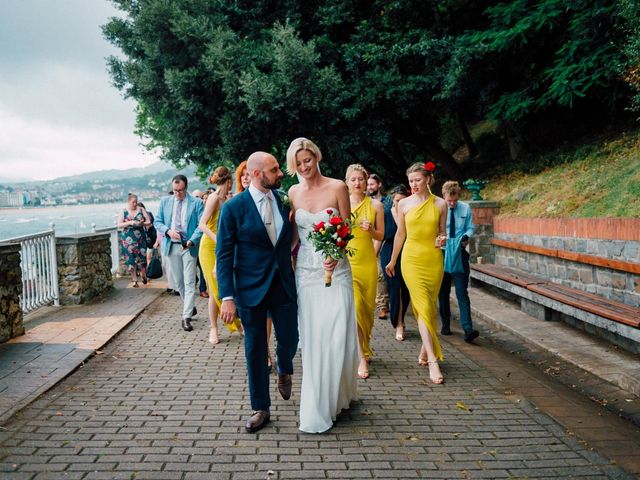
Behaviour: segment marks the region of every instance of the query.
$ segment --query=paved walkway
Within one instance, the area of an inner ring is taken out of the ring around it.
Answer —
[[[158,282],[139,289],[127,288],[128,280],[119,280],[110,294],[103,299],[87,305],[60,307],[48,307],[40,309],[26,319],[26,334],[0,345],[0,424],[5,421],[14,413],[23,408],[72,372],[105,344],[136,317],[144,308],[161,295],[165,287],[164,282]]]
[[[416,366],[420,340],[412,320],[406,342],[396,342],[386,321],[377,322],[373,344],[376,354],[369,381],[360,381],[360,400],[340,416],[335,427],[327,434],[311,435],[297,431],[299,375],[294,378],[294,394],[291,401],[280,400],[272,383],[272,423],[256,434],[246,434],[242,426],[249,409],[242,342],[239,336],[224,334],[222,343],[213,348],[207,341],[208,325],[204,316],[199,316],[191,333],[181,331],[179,324],[180,298],[164,295],[153,303],[96,357],[6,423],[0,433],[0,478],[165,479],[396,478],[635,478],[590,448],[526,400],[507,392],[495,373],[476,362],[473,352],[483,352],[484,342],[475,348],[459,342],[457,336],[445,343],[444,386],[430,384],[426,368]],[[198,309],[204,312],[205,302],[199,298]]]
[[[514,334],[525,344],[532,348],[551,352],[558,357],[590,373],[604,382],[610,383],[635,395],[640,397],[640,364],[639,357],[602,340],[574,328],[562,322],[546,322],[528,315],[505,300],[490,294],[480,288],[470,288],[472,312],[476,318],[481,318],[495,327],[506,330]],[[640,403],[638,403],[634,413],[637,417],[637,422],[640,426]]]

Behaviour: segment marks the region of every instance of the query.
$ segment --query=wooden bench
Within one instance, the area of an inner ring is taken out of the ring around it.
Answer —
[[[554,283],[510,268],[486,264],[471,264],[471,270],[507,282],[532,293],[601,317],[636,328],[640,328],[640,308],[635,307],[619,302],[608,299],[602,296],[593,294],[563,285]]]

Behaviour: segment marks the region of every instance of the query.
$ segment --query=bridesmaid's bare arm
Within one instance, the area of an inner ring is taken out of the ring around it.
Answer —
[[[351,209],[349,197],[348,189],[345,183],[341,181],[336,180],[334,189],[336,197],[338,203],[338,207],[340,215],[343,219],[349,219],[351,214]]]
[[[375,212],[375,217],[374,228],[369,230],[371,237],[376,241],[381,241],[384,237],[384,212],[382,203],[379,201],[374,199],[372,202]]]
[[[210,219],[215,213],[217,209],[217,201],[218,199],[216,194],[211,194],[208,198],[205,205],[204,211],[200,219],[199,226],[200,230],[206,235],[213,241],[216,242],[216,236],[210,229],[207,224]]]
[[[392,278],[395,274],[395,266],[406,239],[405,209],[403,208],[406,204],[408,198],[400,201],[398,206],[396,222],[397,224],[397,230],[394,239],[392,254],[390,261],[385,268],[387,274]]]

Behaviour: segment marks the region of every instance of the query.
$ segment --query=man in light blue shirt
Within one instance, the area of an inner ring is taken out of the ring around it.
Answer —
[[[450,300],[451,283],[453,279],[460,313],[460,320],[464,333],[464,340],[469,343],[479,336],[479,332],[473,328],[471,317],[470,302],[468,294],[469,272],[469,254],[466,249],[469,240],[475,229],[472,219],[472,212],[470,206],[466,203],[458,200],[461,189],[458,183],[454,181],[446,181],[442,189],[443,197],[448,207],[447,221],[446,225],[447,239],[445,250],[445,270],[439,294],[439,305],[442,324],[441,335],[451,335],[450,324],[451,315]]]

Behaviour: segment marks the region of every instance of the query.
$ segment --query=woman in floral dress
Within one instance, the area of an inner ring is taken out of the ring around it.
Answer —
[[[131,275],[133,287],[138,287],[137,279],[139,273],[144,284],[147,284],[146,267],[146,240],[145,227],[150,225],[151,222],[147,212],[138,206],[138,196],[129,192],[127,200],[127,207],[120,213],[118,221],[118,227],[122,229],[121,234],[121,254],[124,260],[126,266]]]

